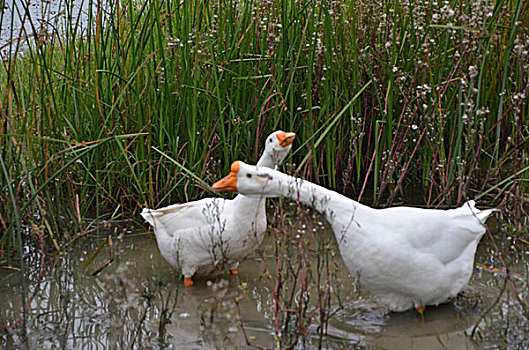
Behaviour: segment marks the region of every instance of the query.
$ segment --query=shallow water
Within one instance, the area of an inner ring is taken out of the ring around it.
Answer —
[[[0,58],[6,58],[17,50],[23,49],[37,37],[47,41],[51,39],[53,34],[60,36],[64,34],[75,30],[77,35],[86,35],[87,24],[89,17],[89,10],[96,11],[96,7],[99,6],[105,11],[108,5],[106,0],[6,0],[3,4],[2,12],[0,18]]]
[[[111,257],[108,244],[86,268],[82,267],[105,238],[92,236],[55,258],[55,263],[45,269],[38,293],[33,293],[40,279],[39,262],[41,257],[37,249],[27,253],[30,272],[26,282],[30,290],[25,300],[30,300],[27,324],[29,345],[41,348],[76,348],[97,349],[123,347],[128,348],[164,348],[187,349],[247,347],[243,329],[252,343],[275,348],[273,308],[269,282],[263,276],[262,258],[257,254],[240,265],[239,276],[226,276],[198,279],[192,288],[184,288],[175,271],[161,258],[152,234],[136,229],[133,233],[113,238],[113,262],[95,277],[89,276]],[[369,293],[358,287],[344,266],[338,253],[331,287],[340,294],[342,308],[334,295],[331,304],[335,315],[329,320],[322,346],[328,348],[356,347],[403,349],[455,349],[502,348],[504,341],[513,348],[527,345],[526,335],[528,325],[511,289],[480,325],[476,343],[467,337],[484,311],[499,294],[504,281],[503,274],[476,267],[470,285],[464,293],[450,303],[426,309],[424,322],[415,312],[390,313],[370,298]],[[21,285],[18,271],[0,268],[0,325],[12,325],[21,315]],[[528,247],[510,239],[498,230],[494,233],[498,242],[504,242],[501,248],[512,272],[517,274],[517,290],[521,298],[528,300]],[[501,267],[486,235],[480,244],[476,260],[487,265]],[[0,349],[18,346],[21,340],[19,326],[12,331],[0,334]],[[300,339],[299,348],[316,348],[318,343],[317,322],[313,322],[306,337]],[[269,264],[273,261],[274,241],[270,233],[263,244],[263,253]],[[318,227],[315,234],[319,240],[335,243],[325,227]],[[318,253],[316,243],[311,251],[311,262],[315,266]],[[234,300],[236,296],[240,297],[240,315]],[[310,288],[311,298],[315,298],[315,288]],[[162,322],[165,316],[170,322]]]

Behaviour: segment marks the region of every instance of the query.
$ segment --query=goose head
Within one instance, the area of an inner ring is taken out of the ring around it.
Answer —
[[[272,168],[279,166],[287,156],[291,149],[293,141],[296,135],[295,133],[291,132],[286,132],[279,130],[274,132],[268,136],[265,142],[265,149],[263,154],[261,158],[257,164],[260,166],[264,166]]]
[[[230,174],[215,183],[212,187],[216,192],[230,192],[241,193],[247,196],[256,197],[260,197],[264,196],[269,197],[275,197],[278,195],[277,188],[278,183],[274,179],[274,175],[275,171],[269,168],[249,165],[241,161],[236,161],[232,163],[230,170]]]

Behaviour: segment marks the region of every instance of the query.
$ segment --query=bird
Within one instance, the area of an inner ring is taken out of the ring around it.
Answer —
[[[464,289],[469,282],[473,269],[475,252],[480,239],[486,231],[485,221],[496,209],[478,210],[471,199],[458,208],[446,210],[401,206],[377,209],[362,204],[343,195],[310,182],[261,166],[251,166],[239,160],[231,164],[230,174],[215,183],[212,187],[217,191],[237,192],[251,197],[286,197],[312,207],[324,215],[332,228],[343,260],[351,275],[359,278],[362,286],[366,287],[377,300],[391,311],[399,312],[414,308],[422,315],[427,305],[436,305],[446,302]]]
[[[265,198],[250,198],[238,194],[234,199],[206,198],[181,204],[176,204],[154,210],[146,208],[142,210],[141,215],[154,229],[158,247],[161,254],[168,263],[183,273],[185,286],[193,285],[193,275],[205,276],[213,272],[220,263],[228,263],[231,275],[236,275],[239,263],[261,243],[267,226],[265,202]],[[276,167],[282,163],[291,149],[296,133],[277,130],[266,138],[264,151],[257,164],[261,166]]]

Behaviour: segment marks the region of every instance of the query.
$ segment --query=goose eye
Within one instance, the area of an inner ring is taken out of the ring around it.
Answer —
[[[272,140],[273,139],[269,138],[268,142],[272,142]]]
[[[250,173],[246,174],[247,179],[248,178],[252,178],[252,174],[248,174]]]

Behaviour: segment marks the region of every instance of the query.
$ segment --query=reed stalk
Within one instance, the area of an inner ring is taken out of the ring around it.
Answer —
[[[21,242],[14,238],[27,227],[42,226],[56,248],[79,232],[120,216],[136,217],[142,206],[156,207],[200,198],[206,185],[225,173],[234,159],[255,163],[262,151],[263,137],[278,128],[295,131],[299,142],[291,159],[302,177],[356,196],[370,193],[376,206],[401,201],[412,188],[424,188],[424,202],[431,206],[454,205],[475,196],[495,202],[514,194],[519,219],[527,214],[529,114],[527,104],[528,69],[528,7],[524,1],[469,2],[457,0],[445,2],[414,1],[374,2],[279,1],[181,1],[84,0],[89,10],[83,18],[71,0],[60,2],[59,16],[47,15],[49,25],[42,28],[34,14],[21,15],[27,30],[11,29],[9,42],[3,46],[0,74],[0,155],[5,165],[0,187],[1,254],[10,263]],[[12,21],[2,12],[1,28]]]

